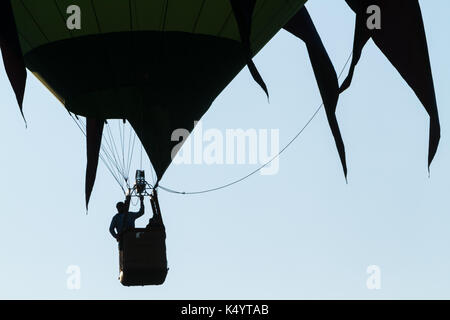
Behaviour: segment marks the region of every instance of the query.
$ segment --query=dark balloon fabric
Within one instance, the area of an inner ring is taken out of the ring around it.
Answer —
[[[127,0],[103,1],[80,0],[76,2],[82,13],[82,29],[68,29],[64,16],[68,6],[74,4],[68,0],[2,0],[0,4],[0,46],[6,71],[16,96],[21,112],[25,88],[27,69],[46,85],[70,113],[87,118],[87,162],[85,191],[87,204],[92,193],[99,160],[104,122],[108,119],[123,119],[131,124],[151,161],[159,182],[172,161],[173,151],[180,141],[173,141],[173,132],[180,128],[191,131],[217,97],[246,65],[251,75],[268,96],[269,91],[252,58],[283,28],[305,42],[344,172],[347,178],[346,152],[336,116],[339,94],[349,87],[365,45],[371,38],[413,90],[430,116],[429,167],[436,153],[440,137],[440,126],[426,37],[418,0],[345,0],[356,14],[353,56],[348,76],[339,88],[336,72],[313,22],[304,5],[306,0],[281,1],[277,0],[152,0],[131,2]],[[369,30],[367,22],[372,13],[368,8],[376,4],[381,10],[381,29]]]
[[[262,77],[256,67],[252,59],[252,55],[250,43],[251,29],[256,0],[230,0],[233,10],[238,26],[242,42],[247,53],[247,65],[249,69],[254,80],[259,84],[268,97],[269,93],[267,87]]]
[[[345,154],[345,149],[336,117],[336,110],[339,94],[339,88],[337,75],[330,59],[312,20],[305,6],[285,25],[284,29],[296,36],[305,42],[322,98],[328,120],[339,154],[344,172],[345,177],[347,177],[347,168]]]
[[[418,0],[345,0],[356,14],[356,22],[353,54],[353,58],[348,76],[341,86],[341,92],[345,90],[350,86],[356,65],[360,58],[364,46],[371,38],[413,90],[425,108],[430,118],[428,167],[430,166],[438,148],[440,137],[440,125],[427,43],[423,20]],[[381,29],[369,29],[367,22],[371,12],[368,8],[374,5],[378,6],[381,19]]]
[[[105,121],[101,119],[87,118],[86,121],[86,134],[87,156],[87,162],[85,186],[86,207],[87,207],[95,182],[99,159],[102,137],[103,130]]]
[[[0,48],[2,52],[3,62],[10,82],[14,90],[19,107],[22,114],[23,115],[22,107],[25,89],[27,75],[25,65],[22,54],[19,41],[10,1],[0,1]]]

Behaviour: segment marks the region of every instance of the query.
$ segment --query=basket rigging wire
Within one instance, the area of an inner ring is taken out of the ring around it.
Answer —
[[[120,148],[117,147],[113,133],[108,121],[105,124],[107,134],[103,133],[102,141],[105,141],[106,146],[102,143],[101,147],[100,158],[108,170],[119,185],[125,194],[124,184],[120,182],[123,178],[125,182],[125,188],[130,189],[129,178],[130,173],[137,135],[136,134],[130,124],[127,151],[125,155],[125,121],[119,120],[118,127],[120,144]],[[242,177],[225,184],[215,187],[197,191],[180,191],[154,183],[151,185],[170,193],[184,195],[192,195],[209,193],[230,187],[247,179],[252,176],[271,163],[276,159],[294,143],[306,129],[315,118],[319,112],[324,107],[322,102],[305,124],[299,131],[276,155],[256,169]],[[85,123],[78,117],[69,112],[72,119],[76,124],[82,133],[86,136]],[[339,80],[349,63],[352,57],[351,52],[338,76]],[[140,142],[140,168],[142,169],[143,146]],[[151,171],[153,182],[156,181],[153,168]]]

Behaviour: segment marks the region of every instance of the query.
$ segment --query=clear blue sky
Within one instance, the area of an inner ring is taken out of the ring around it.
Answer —
[[[443,0],[421,2],[427,33],[442,127],[442,141],[429,178],[427,172],[428,116],[412,92],[372,42],[366,47],[352,86],[340,99],[338,116],[347,150],[350,183],[345,183],[337,154],[323,109],[302,136],[281,156],[279,174],[271,176],[257,175],[231,188],[206,195],[182,196],[159,192],[168,235],[167,243],[170,271],[165,284],[161,287],[125,288],[117,281],[118,269],[117,245],[108,232],[109,223],[122,193],[103,165],[100,166],[88,216],[84,208],[85,139],[58,101],[33,77],[29,76],[24,108],[29,126],[25,128],[4,72],[0,72],[1,120],[0,126],[2,223],[0,246],[2,252],[0,298],[117,299],[224,299],[232,298],[281,299],[351,298],[374,299],[407,298],[450,298],[450,196],[449,85],[450,81],[450,47],[448,39],[450,2]],[[320,98],[304,45],[282,30],[254,59],[270,89],[270,104],[245,69],[218,98],[203,119],[203,128],[280,129],[280,144],[285,145],[305,123],[320,104]],[[342,67],[351,51],[353,38],[354,16],[343,0],[310,0],[308,7],[336,68]],[[256,167],[251,165],[178,165],[169,168],[162,183],[175,189],[190,190],[216,186],[240,177]],[[381,290],[368,290],[366,267],[377,264],[381,269]],[[68,265],[78,265],[81,271],[81,290],[69,290],[66,285]]]

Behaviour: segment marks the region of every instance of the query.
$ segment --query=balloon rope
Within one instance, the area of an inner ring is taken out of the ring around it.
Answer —
[[[276,159],[281,156],[282,153],[291,146],[310,124],[317,115],[322,108],[324,104],[322,102],[321,104],[297,134],[290,140],[288,144],[283,147],[280,152],[268,161],[259,167],[248,174],[236,180],[221,186],[199,191],[179,191],[166,187],[159,185],[159,188],[167,192],[176,194],[189,195],[202,194],[220,190],[231,186],[243,181],[252,176],[268,165]],[[351,59],[353,54],[351,53],[339,74],[337,79],[340,79]]]
[[[124,193],[125,193],[125,191],[120,181],[120,180],[116,174],[113,169],[113,162],[109,155],[107,150],[102,146],[101,145],[101,149],[107,158],[105,160],[105,158],[101,153],[99,156],[102,161],[105,165],[108,170],[116,181]],[[84,135],[86,136],[85,126],[80,119],[74,117],[72,113],[69,112],[69,114],[72,119],[83,134]],[[107,161],[108,159],[109,157],[109,161]]]

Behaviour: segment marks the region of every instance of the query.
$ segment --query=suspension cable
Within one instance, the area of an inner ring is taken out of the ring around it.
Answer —
[[[131,149],[131,153],[127,155],[128,165],[125,167],[124,140],[125,142],[124,131],[124,124],[122,129],[119,124],[119,130],[122,150],[122,161],[120,159],[120,154],[118,150],[109,125],[106,121],[107,134],[103,136],[106,143],[107,148],[101,147],[101,151],[103,151],[104,155],[100,154],[100,158],[103,162],[124,193],[125,191],[121,182],[120,181],[120,176],[125,180],[127,187],[129,187],[128,178],[134,151],[136,136],[135,132]],[[271,163],[276,159],[295,142],[311,123],[315,118],[324,105],[322,102],[305,124],[300,130],[276,155],[256,169],[244,176],[233,181],[220,186],[198,191],[180,191],[157,184],[154,188],[160,188],[165,191],[170,193],[184,195],[192,195],[209,193],[230,187],[243,181],[249,178]],[[83,122],[77,117],[75,118],[69,111],[69,114],[82,133],[86,136],[86,132],[83,128]],[[339,74],[337,79],[340,79],[352,57],[352,53],[351,53]],[[141,142],[140,153],[140,166],[142,170],[142,160],[143,146]],[[129,141],[131,141],[131,126]],[[128,147],[128,152],[130,152],[130,144]],[[114,173],[113,167],[118,172]],[[121,161],[122,163],[122,168],[120,168]]]
[[[238,179],[226,184],[208,189],[197,191],[180,191],[160,185],[156,186],[167,192],[175,194],[188,195],[192,195],[203,194],[212,192],[227,188],[245,180],[252,176],[268,165],[276,159],[279,158],[284,151],[291,146],[310,124],[317,115],[324,105],[323,101],[306,123],[301,129],[278,153],[268,161],[256,169],[252,171],[248,174]],[[337,78],[340,79],[351,59],[353,54],[351,52]]]
[[[322,108],[323,103],[314,113],[303,127],[290,141],[287,145],[282,148],[278,154],[273,157],[268,161],[256,169],[252,171],[248,174],[238,179],[226,184],[216,187],[204,190],[198,191],[192,191],[188,192],[175,190],[159,185],[159,188],[167,192],[176,194],[191,195],[207,193],[224,189],[245,180],[258,172],[279,157],[303,132],[306,129]]]
[[[119,185],[123,192],[125,193],[125,191],[120,182],[120,180],[112,169],[110,165],[103,156],[104,155],[100,154],[100,158],[103,162],[108,170]],[[82,133],[86,136],[86,132],[82,125],[81,126],[82,123],[80,119],[74,117],[72,113],[69,112],[69,114],[71,118],[75,123]],[[105,153],[103,146],[101,146],[101,148],[108,157],[108,155],[106,151]]]

